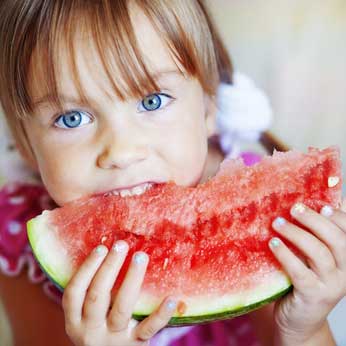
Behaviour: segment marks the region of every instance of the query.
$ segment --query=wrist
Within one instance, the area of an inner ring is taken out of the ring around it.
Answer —
[[[274,336],[274,346],[335,346],[336,344],[328,324],[327,319],[322,326],[316,332],[311,335],[295,335],[292,333],[283,332],[276,329]]]

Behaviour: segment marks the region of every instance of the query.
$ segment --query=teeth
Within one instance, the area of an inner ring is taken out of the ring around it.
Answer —
[[[153,186],[153,184],[149,183],[147,183],[139,186],[137,186],[131,189],[125,189],[118,191],[112,191],[105,194],[105,196],[113,195],[118,196],[120,195],[122,197],[138,195],[144,194],[143,193]]]
[[[138,195],[142,194],[145,190],[146,192],[146,187],[137,186],[137,188],[136,186],[133,190],[133,194]]]
[[[130,196],[131,195],[131,191],[129,190],[121,190],[120,192],[120,196],[123,197]]]

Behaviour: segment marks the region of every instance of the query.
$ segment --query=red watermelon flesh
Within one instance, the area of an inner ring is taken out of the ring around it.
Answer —
[[[172,320],[172,324],[191,324],[238,315],[259,307],[286,293],[290,287],[290,282],[268,247],[268,241],[276,235],[271,226],[272,221],[280,215],[294,222],[288,213],[294,203],[302,202],[317,211],[326,204],[338,207],[341,197],[341,167],[338,150],[333,147],[325,150],[310,149],[307,155],[294,151],[286,153],[274,153],[273,157],[264,157],[260,163],[248,168],[239,160],[224,160],[217,175],[207,182],[192,188],[178,186],[173,183],[162,184],[154,187],[142,195],[129,197],[103,196],[84,198],[43,214],[28,222],[29,238],[36,257],[45,271],[59,287],[65,287],[70,278],[94,247],[101,243],[109,247],[118,239],[126,240],[130,246],[130,255],[137,250],[149,253],[150,261],[134,316],[140,319],[147,315],[169,294],[181,297],[187,308]],[[126,272],[131,257],[129,255],[113,290],[118,288]],[[298,254],[298,250],[287,244]]]

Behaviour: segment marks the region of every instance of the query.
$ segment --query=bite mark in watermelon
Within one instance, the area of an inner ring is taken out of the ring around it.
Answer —
[[[224,160],[216,176],[204,183],[192,188],[179,186],[169,183],[156,186],[139,196],[123,197],[110,195],[79,199],[53,211],[46,211],[28,222],[28,236],[34,253],[42,268],[58,287],[64,288],[73,274],[93,249],[101,243],[110,248],[115,240],[123,239],[129,243],[130,249],[127,259],[113,288],[115,293],[123,279],[129,265],[130,258],[135,251],[145,251],[150,257],[149,265],[133,317],[140,320],[150,314],[161,302],[164,297],[170,294],[177,296],[185,302],[185,311],[175,314],[169,325],[186,325],[233,317],[255,309],[274,300],[291,290],[291,282],[268,247],[269,239],[277,235],[270,224],[279,215],[294,223],[289,211],[294,203],[302,202],[318,212],[325,204],[338,207],[341,200],[341,166],[338,149],[333,147],[321,151],[310,147],[308,154],[292,151],[285,153],[276,152],[272,157],[264,157],[260,163],[247,168],[240,160]],[[292,245],[287,244],[295,253],[300,254]]]

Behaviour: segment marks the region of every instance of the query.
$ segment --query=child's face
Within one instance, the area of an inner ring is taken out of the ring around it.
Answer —
[[[84,105],[78,102],[78,94],[72,79],[67,58],[62,50],[59,62],[59,92],[68,98],[64,105],[68,111],[61,115],[47,102],[42,102],[37,105],[34,117],[25,121],[24,125],[35,156],[35,161],[47,190],[58,205],[63,205],[72,200],[89,195],[128,187],[146,182],[160,182],[173,181],[182,186],[193,186],[199,183],[205,169],[208,149],[207,139],[214,129],[215,104],[204,93],[198,81],[175,73],[162,74],[158,83],[160,87],[159,94],[140,100],[129,99],[123,102],[115,97],[99,58],[90,47],[83,46],[83,39],[76,43],[77,65],[81,82],[86,91],[90,106]],[[167,48],[144,15],[138,12],[133,14],[136,22],[135,29],[145,61],[154,73],[160,71],[178,71]],[[35,101],[45,96],[40,89],[40,73],[33,68],[32,75],[32,90]]]

